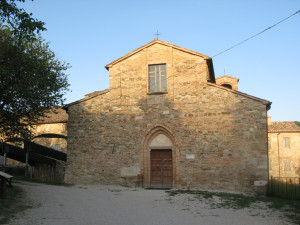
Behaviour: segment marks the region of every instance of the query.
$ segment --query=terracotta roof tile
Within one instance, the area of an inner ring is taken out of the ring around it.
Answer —
[[[106,89],[102,91],[96,91],[85,95],[85,98],[79,100],[68,104],[63,107],[64,110],[67,110],[69,106],[75,105],[82,102],[89,100],[100,95],[103,95],[109,92],[109,89]]]
[[[282,121],[278,122],[271,122],[271,125],[268,126],[268,132],[285,132],[283,131],[290,132],[300,132],[300,127],[297,125],[292,121]]]
[[[41,118],[39,123],[38,121],[37,125],[38,124],[43,124],[60,123],[66,123],[68,120],[68,115],[66,111],[64,109],[60,108],[55,108],[54,110],[50,111],[51,112],[45,114],[45,117]]]

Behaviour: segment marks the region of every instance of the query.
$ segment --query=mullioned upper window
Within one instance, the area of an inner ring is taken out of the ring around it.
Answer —
[[[149,65],[148,68],[148,89],[149,93],[156,93],[167,92],[167,73],[166,64],[156,64],[154,65]]]

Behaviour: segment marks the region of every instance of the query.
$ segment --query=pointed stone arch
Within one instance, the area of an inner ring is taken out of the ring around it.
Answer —
[[[169,166],[168,165],[169,171],[169,184],[164,187],[174,187],[176,183],[176,173],[177,143],[176,139],[172,131],[168,128],[162,125],[158,125],[151,128],[146,134],[143,145],[142,160],[143,169],[142,172],[144,176],[144,181],[145,187],[153,187],[153,175],[151,171],[151,166],[154,167],[151,163],[151,156],[153,159],[153,154],[158,155],[163,155],[161,157],[165,157],[165,156],[169,157]],[[159,185],[154,186],[159,188]],[[173,167],[170,170],[170,166]],[[170,161],[171,159],[171,165],[170,165]]]

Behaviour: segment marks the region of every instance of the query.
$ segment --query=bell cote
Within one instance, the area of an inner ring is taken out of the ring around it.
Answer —
[[[238,85],[239,79],[234,77],[229,76],[224,74],[223,76],[216,78],[216,84],[226,87],[233,90],[238,91]]]

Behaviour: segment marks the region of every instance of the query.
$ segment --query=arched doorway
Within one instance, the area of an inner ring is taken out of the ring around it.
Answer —
[[[174,172],[173,163],[173,144],[170,138],[163,132],[158,132],[151,137],[153,137],[149,144],[148,150],[150,155],[150,163],[149,170],[150,186],[152,188],[173,188],[173,176]]]

